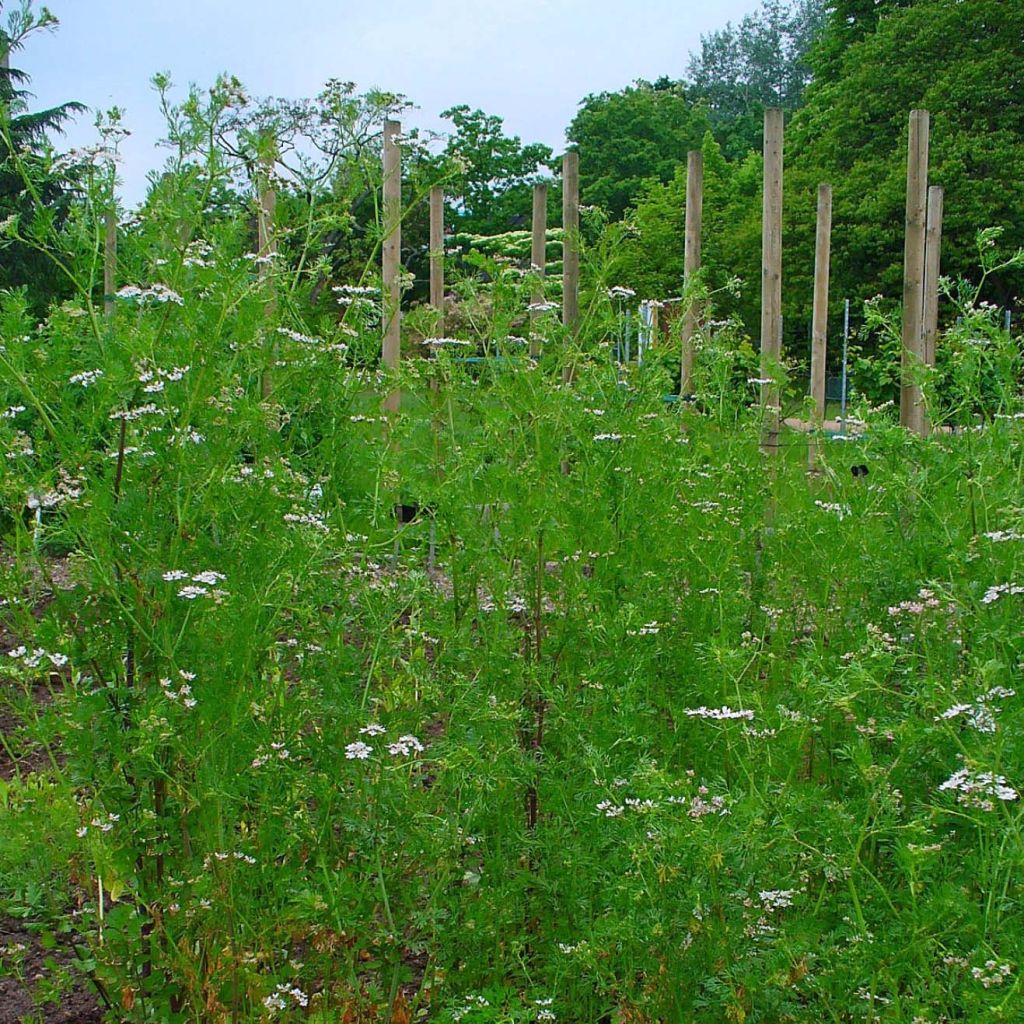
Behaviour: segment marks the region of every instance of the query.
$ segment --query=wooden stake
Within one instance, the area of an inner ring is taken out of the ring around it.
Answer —
[[[579,308],[580,245],[579,228],[579,154],[575,151],[567,151],[563,158],[563,202],[562,213],[563,235],[562,251],[563,273],[562,321],[569,339],[575,341],[578,332]],[[563,368],[563,382],[570,383],[572,378],[572,358],[567,358]]]
[[[684,294],[694,286],[694,280],[701,267],[701,247],[703,188],[703,152],[698,150],[688,152],[685,221]],[[681,395],[693,394],[693,341],[699,313],[697,301],[689,294],[682,327],[681,384]]]
[[[400,284],[401,206],[401,168],[400,149],[395,139],[401,132],[400,122],[387,119],[384,124],[383,155],[383,176],[382,313],[383,322],[382,363],[390,369],[397,370],[400,360],[401,297]],[[395,387],[384,399],[384,410],[389,413],[398,413],[400,406],[400,391]]]
[[[257,221],[258,243],[258,255],[261,259],[258,265],[258,278],[263,285],[273,273],[273,258],[277,253],[277,242],[274,230],[274,223],[276,211],[276,192],[271,183],[271,173],[273,169],[273,157],[261,159],[261,174],[262,178]],[[278,346],[275,334],[268,347],[267,357],[271,366],[265,366],[261,379],[261,394],[264,400],[269,397],[272,389],[272,374],[271,367],[276,361]],[[268,325],[272,321],[276,308],[276,299],[272,292],[267,299],[265,307],[265,318]]]
[[[940,273],[941,242],[943,215],[944,189],[940,186],[929,186],[928,193],[925,256],[923,311],[923,355],[926,365],[934,367],[938,316],[938,281]]]
[[[431,187],[429,195],[429,228],[430,304],[436,312],[434,334],[438,337],[445,336],[444,271],[444,195],[442,187],[436,185]],[[436,475],[440,481],[444,474],[441,463],[440,448],[444,422],[441,402],[436,400],[432,426],[434,433]],[[430,516],[430,538],[428,550],[428,570],[434,569],[435,551],[435,518]],[[441,390],[438,375],[430,374],[429,389],[436,395]]]
[[[117,246],[117,225],[116,210],[113,204],[108,208],[105,217],[104,264],[104,313],[107,318],[113,317],[115,305]]]
[[[930,186],[928,190],[923,290],[922,339],[922,357],[926,366],[934,367],[936,360],[935,350],[938,322],[939,283],[944,192],[942,186]],[[926,409],[922,404],[922,427],[925,434],[931,433],[931,425]]]
[[[764,378],[774,378],[781,355],[782,322],[781,303],[782,270],[783,140],[783,111],[779,108],[767,108],[764,115],[764,158],[763,183],[761,353],[761,373]],[[761,402],[765,414],[762,447],[770,453],[777,453],[780,411],[780,384],[776,382],[761,387]]]
[[[544,285],[543,281],[545,272],[546,252],[547,186],[543,184],[536,184],[533,191],[531,263],[531,272],[538,276],[538,282],[534,287],[533,303],[543,303],[545,299]],[[540,354],[540,342],[535,325],[540,314],[535,312],[531,316],[531,329],[529,345],[529,353],[532,358],[538,358]]]
[[[429,228],[430,262],[430,304],[439,314],[437,330],[437,336],[444,336],[444,195],[441,186],[433,186],[430,190],[430,224]]]
[[[929,111],[918,109],[910,112],[907,176],[901,371],[900,424],[918,434],[925,434],[924,411],[920,386],[913,380],[917,367],[924,362],[922,326],[923,309],[929,130]]]
[[[811,394],[814,404],[815,427],[820,430],[823,424],[825,409],[828,304],[829,290],[832,193],[830,184],[818,184],[814,287],[812,321]],[[815,470],[816,442],[812,439],[809,446],[809,470]]]

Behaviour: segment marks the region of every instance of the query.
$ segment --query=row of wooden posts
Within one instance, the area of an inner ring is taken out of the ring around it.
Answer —
[[[929,114],[925,109],[910,112],[907,177],[902,338],[900,424],[923,436],[930,428],[919,382],[919,366],[935,366],[943,188],[928,185]],[[762,239],[761,370],[765,426],[762,443],[768,453],[778,449],[780,386],[772,379],[782,355],[782,310],[783,113],[779,108],[765,110]],[[401,183],[400,122],[387,120],[384,127],[383,160],[383,233],[382,254],[383,364],[397,369],[400,359],[401,304],[400,257],[402,208]],[[700,269],[703,198],[703,159],[700,150],[688,153],[685,219],[684,290],[687,300],[682,323],[681,394],[693,393],[694,340],[700,313],[693,286]],[[810,393],[818,426],[824,420],[832,205],[831,185],[818,185],[814,280]],[[562,321],[571,339],[579,326],[579,154],[571,150],[563,156],[563,276]],[[429,198],[430,303],[437,312],[438,335],[444,333],[444,193],[439,186],[432,187]],[[547,240],[547,186],[534,185],[531,254],[532,269],[537,278],[533,301],[542,304]],[[270,274],[269,259],[278,252],[273,226],[277,195],[267,176],[260,189],[257,223],[260,277]],[[115,211],[109,210],[105,223],[104,304],[106,316],[113,315],[117,251]],[[398,412],[401,394],[394,388],[383,401],[386,412]],[[539,338],[531,330],[530,355],[539,356]],[[270,393],[270,376],[265,372],[261,384],[264,398]],[[562,373],[569,382],[573,368],[568,360]],[[809,464],[814,465],[815,449],[811,443]],[[270,297],[266,314],[273,315],[273,301]]]
[[[384,127],[383,178],[383,225],[382,263],[383,327],[382,362],[388,367],[397,368],[400,360],[401,311],[400,306],[401,188],[400,122],[387,120]],[[578,328],[580,255],[579,234],[579,160],[576,151],[568,151],[563,158],[563,228],[562,321],[572,338]],[[436,329],[443,336],[445,320],[444,297],[444,194],[441,186],[432,186],[429,195],[429,259],[430,273],[429,302],[437,312]],[[532,208],[531,267],[537,279],[532,297],[533,304],[540,306],[544,301],[544,284],[547,238],[547,185],[534,185]],[[385,411],[394,412],[399,409],[400,393],[394,389],[385,399]],[[540,351],[536,329],[531,329],[529,348],[530,356],[536,358]],[[531,315],[531,328],[535,328],[540,314],[536,309]],[[571,366],[567,364],[562,373],[567,382],[571,377]]]
[[[938,326],[938,302],[944,191],[942,187],[928,183],[929,113],[921,108],[910,112],[908,142],[901,363],[900,424],[923,437],[930,433],[930,424],[919,381],[921,367],[935,367]],[[819,420],[824,414],[826,333],[829,273],[832,198],[830,184],[820,184],[818,190],[814,296],[812,318],[812,355],[811,392]],[[777,129],[781,146],[781,117]],[[766,116],[766,153],[768,119]]]
[[[938,290],[943,204],[943,187],[928,185],[929,113],[917,108],[910,113],[908,144],[901,365],[900,424],[920,435],[928,435],[930,427],[919,381],[921,367],[934,366],[938,315]],[[781,109],[768,109],[764,121],[764,186],[762,239],[762,301],[761,334],[762,375],[769,378],[781,355],[782,325],[781,303],[782,267],[783,121]],[[824,182],[818,186],[817,201],[810,392],[818,427],[824,421],[832,207],[832,186]],[[766,408],[765,448],[777,451],[779,393],[776,384],[765,384],[762,395]],[[809,464],[814,469],[815,445],[810,443]]]
[[[943,198],[941,186],[928,186],[929,116],[927,110],[913,110],[910,115],[907,173],[900,419],[902,425],[924,436],[930,429],[920,387],[918,367],[934,365]],[[772,107],[765,111],[763,165],[761,349],[765,427],[762,446],[769,452],[777,451],[780,415],[780,387],[772,378],[782,357],[782,313],[783,112]],[[399,257],[401,230],[400,123],[387,120],[384,133],[384,237],[382,263],[385,298],[383,360],[388,367],[397,367],[400,356],[400,322]],[[832,186],[824,182],[818,186],[814,278],[810,391],[818,427],[824,421],[832,208]],[[692,393],[694,340],[700,311],[693,294],[695,278],[700,269],[703,198],[703,158],[700,150],[688,153],[685,218],[684,287],[687,302],[682,324],[681,394]],[[572,335],[578,326],[579,256],[579,155],[572,150],[563,157],[563,284],[562,321]],[[439,333],[444,333],[443,192],[437,185],[430,192],[430,303],[438,312]],[[542,303],[547,231],[547,186],[538,183],[533,192],[531,265],[538,279],[533,302]],[[391,412],[398,409],[398,391],[391,392],[385,405]],[[530,354],[539,355],[539,340],[531,333]],[[809,460],[813,468],[815,452],[812,442]]]

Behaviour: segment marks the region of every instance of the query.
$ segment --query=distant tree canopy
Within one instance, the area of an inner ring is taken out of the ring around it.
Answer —
[[[744,17],[737,27],[727,23],[725,28],[702,37],[700,53],[692,56],[688,65],[689,99],[706,104],[710,124],[727,158],[743,158],[749,149],[761,146],[763,110],[776,105],[788,113],[800,107],[805,89],[811,80],[811,68],[808,56],[824,25],[826,16],[824,0],[794,0],[786,4],[777,0],[765,0],[760,10]]]
[[[567,139],[580,150],[581,198],[584,203],[602,206],[614,219],[619,219],[649,181],[669,182],[679,162],[685,163],[687,151],[699,146],[709,124],[706,112],[691,103],[680,83],[661,79],[654,83],[639,81],[619,92],[594,94],[586,97],[567,131]]]
[[[447,190],[457,203],[455,211],[460,230],[478,233],[496,233],[528,225],[527,219],[531,208],[531,193],[533,184],[550,176],[549,166],[554,155],[548,146],[536,143],[523,145],[519,137],[506,135],[502,118],[460,104],[445,111],[441,115],[452,121],[455,128],[442,155],[452,169]]]
[[[691,56],[685,81],[662,77],[652,82],[640,80],[620,91],[587,95],[566,133],[580,151],[582,200],[603,207],[614,220],[620,218],[652,182],[669,183],[690,149],[698,148],[710,128],[726,159],[743,160],[750,150],[761,147],[763,111],[768,106],[780,106],[789,113],[798,107],[811,77],[809,53],[825,22],[824,0],[766,0],[761,9],[740,22],[701,38],[701,53]]]
[[[818,181],[832,182],[834,195],[834,294],[863,298],[878,293],[899,297],[902,278],[908,115],[912,108],[927,108],[931,118],[930,182],[946,189],[942,257],[945,274],[976,274],[975,233],[996,224],[1006,228],[1005,242],[1012,247],[1024,245],[1024,34],[1024,4],[1009,4],[996,0],[919,0],[911,5],[886,3],[875,23],[833,60],[830,35],[851,28],[843,9],[862,5],[838,4],[814,61],[825,60],[828,73],[809,87],[805,106],[795,114],[787,134],[787,220],[790,281],[800,296],[809,296],[813,246],[814,192]],[[992,281],[989,299],[1005,304],[1024,287],[1019,275]]]
[[[816,188],[820,181],[833,185],[832,297],[836,316],[845,297],[858,300],[880,293],[899,300],[902,283],[908,113],[917,106],[931,113],[930,182],[946,189],[942,263],[944,274],[977,276],[976,231],[996,224],[1006,228],[1002,243],[1014,249],[1024,242],[1024,5],[991,0],[834,0],[821,23],[814,22],[822,5],[792,5],[815,39],[800,48],[799,67],[766,75],[759,98],[743,106],[748,93],[727,83],[741,80],[730,61],[749,48],[732,28],[709,38],[690,68],[708,96],[720,97],[707,112],[711,134],[705,137],[704,266],[709,285],[718,287],[734,273],[744,280],[744,296],[723,301],[756,332],[759,290],[761,175],[761,112],[775,81],[792,84],[774,100],[794,104],[786,128],[783,268],[786,341],[800,351],[806,343],[812,293]],[[652,158],[633,198],[625,201],[632,232],[620,248],[617,269],[622,282],[651,297],[678,294],[681,288],[685,208],[685,153],[665,162]],[[987,299],[1007,305],[1024,292],[1024,283],[1018,270],[989,280]],[[745,21],[750,39],[763,30],[782,15],[778,4],[767,3],[763,13]],[[604,141],[606,151],[621,148],[629,130],[617,127]],[[584,179],[596,184],[605,166],[598,157],[596,166],[580,168]],[[745,131],[752,140],[756,125],[757,144],[729,153]],[[671,152],[672,132],[662,129],[660,151]],[[700,78],[719,67],[718,80]],[[695,85],[680,103],[695,100]]]
[[[721,295],[718,308],[741,315],[749,323],[757,322],[759,294],[753,285],[758,281],[760,253],[760,197],[762,166],[761,157],[752,151],[744,161],[728,161],[710,129],[702,139],[704,190],[702,248],[705,283],[710,290],[721,291],[736,276],[747,284],[741,296]],[[613,281],[633,287],[642,298],[663,298],[681,294],[683,275],[687,167],[682,162],[669,182],[648,181],[627,220],[632,229],[618,249],[611,272]]]
[[[643,298],[657,298],[678,294],[683,276],[684,248],[678,242],[684,237],[687,167],[682,162],[669,182],[648,181],[627,220],[631,228],[617,253],[614,278],[628,283]],[[703,255],[705,264],[711,269],[712,288],[724,284],[738,255],[734,248],[738,235],[735,224],[745,216],[759,187],[760,163],[754,164],[752,173],[741,164],[727,161],[709,129],[701,142],[704,162],[704,194]]]
[[[886,16],[896,10],[911,6],[917,0],[829,0],[825,5],[827,31],[821,32],[815,40],[814,51],[810,60],[815,81],[820,84],[839,76],[844,56],[848,48],[875,32],[881,17]]]

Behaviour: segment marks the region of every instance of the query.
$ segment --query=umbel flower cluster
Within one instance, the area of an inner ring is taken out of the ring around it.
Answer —
[[[1016,801],[1020,796],[1003,776],[987,771],[978,771],[965,767],[956,772],[940,785],[940,790],[956,793],[957,802],[965,806],[991,812],[995,809],[995,801]]]
[[[409,734],[399,736],[394,742],[386,744],[387,753],[394,757],[402,757],[406,758],[425,752],[425,747],[416,736]],[[351,743],[346,746],[344,751],[346,759],[353,760],[367,760],[374,754],[374,748],[367,742],[360,740]],[[387,731],[385,727],[377,723],[370,723],[359,730],[360,734],[373,738],[384,735]]]

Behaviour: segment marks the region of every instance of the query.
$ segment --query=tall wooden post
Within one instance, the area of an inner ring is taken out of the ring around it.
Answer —
[[[436,337],[443,337],[445,333],[444,270],[444,194],[441,186],[436,185],[431,187],[429,195],[429,272],[430,304],[437,314],[433,330]],[[432,423],[435,442],[435,449],[438,453],[444,423],[441,402],[435,401]],[[434,542],[434,519],[430,521],[430,542],[428,552],[428,568],[433,568],[435,551]],[[429,388],[436,396],[440,390],[440,381],[437,375],[431,374],[429,378]],[[436,470],[440,478],[443,473],[438,456]]]
[[[764,115],[764,159],[763,182],[761,350],[761,371],[764,378],[774,378],[781,355],[782,325],[781,300],[782,272],[783,135],[783,111],[779,108],[767,108]],[[780,411],[780,384],[776,381],[762,386],[761,399],[764,415],[763,448],[770,453],[777,452]]]
[[[944,192],[942,186],[930,186],[928,190],[923,292],[922,337],[922,357],[926,366],[934,367],[936,362],[935,350],[938,326],[939,283]],[[926,409],[922,406],[922,421],[923,433],[930,433],[931,425]]]
[[[830,256],[832,197],[831,185],[822,183],[818,185],[814,285],[812,320],[811,393],[814,404],[815,427],[820,430],[823,424],[825,409],[825,397]],[[816,442],[812,439],[809,448],[809,470],[815,470]]]
[[[533,191],[531,260],[531,272],[537,276],[539,282],[534,286],[533,303],[541,303],[545,302],[544,281],[546,258],[547,224],[547,186],[543,184],[536,184]],[[534,325],[540,314],[534,312],[531,317],[531,328],[529,346],[529,354],[533,359],[540,356],[540,340]]]
[[[429,239],[430,261],[430,304],[439,313],[438,324],[436,331],[438,336],[444,336],[444,195],[441,186],[433,186],[430,190],[429,202],[430,208]]]
[[[383,174],[382,315],[383,322],[382,363],[391,370],[398,369],[400,358],[401,296],[400,283],[401,211],[401,170],[400,149],[396,139],[401,130],[400,122],[385,119],[383,145]],[[394,387],[384,399],[384,410],[389,413],[397,413],[400,407],[400,391]]]
[[[273,156],[268,156],[260,160],[260,190],[257,223],[258,245],[258,277],[264,288],[268,279],[272,279],[274,258],[277,253],[277,241],[274,229],[276,210],[276,191],[272,184]],[[270,365],[265,366],[261,378],[261,394],[264,400],[270,396],[272,388],[272,366],[276,359],[278,344],[275,336],[265,347],[266,357]],[[265,306],[265,317],[268,327],[276,310],[276,300],[271,291],[267,298]]]
[[[113,317],[115,304],[117,249],[117,224],[116,209],[112,200],[111,205],[108,209],[105,216],[104,261],[104,313],[107,318]]]
[[[578,331],[579,309],[580,245],[579,222],[579,154],[575,151],[567,151],[563,157],[562,202],[562,216],[563,234],[562,253],[563,275],[562,320],[568,338],[574,341]],[[563,382],[570,383],[573,373],[572,358],[567,358],[563,367]]]
[[[701,247],[703,188],[703,152],[698,150],[688,152],[685,222],[684,279],[684,294],[688,294],[682,329],[681,382],[681,395],[692,394],[693,390],[692,378],[694,353],[693,343],[698,317],[698,304],[690,291],[695,285],[695,278],[701,267]]]
[[[901,425],[919,434],[925,433],[924,411],[920,386],[914,382],[915,373],[924,360],[922,325],[923,311],[929,132],[929,115],[927,110],[917,109],[910,112],[908,147],[904,271],[900,414]]]
[[[935,363],[935,345],[937,333],[938,311],[938,283],[940,273],[944,191],[941,186],[930,186],[928,190],[924,276],[923,321],[923,355],[925,364],[933,367]]]

